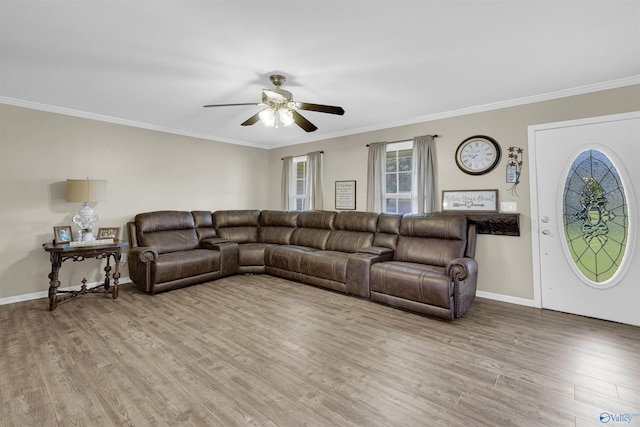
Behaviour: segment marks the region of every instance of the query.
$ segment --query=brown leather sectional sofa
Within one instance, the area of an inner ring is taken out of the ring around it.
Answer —
[[[316,211],[228,210],[224,211],[159,211],[138,214],[128,225],[130,242],[129,263],[130,277],[139,289],[152,294],[236,274],[269,274],[322,287],[420,313],[450,319],[461,317],[476,296],[477,264],[475,260],[476,227],[462,215],[395,215],[348,211]]]

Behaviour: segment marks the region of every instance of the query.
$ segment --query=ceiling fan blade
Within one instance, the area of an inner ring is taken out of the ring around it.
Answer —
[[[204,105],[203,107],[217,107],[236,106],[244,106],[253,105],[257,105],[260,103],[256,103],[254,102],[252,103],[238,103],[222,104],[218,104]]]
[[[291,110],[293,117],[294,122],[304,130],[307,132],[312,132],[318,129],[317,128],[317,127],[310,122],[295,110]]]
[[[243,126],[248,126],[252,125],[256,123],[260,120],[259,114],[261,113],[259,111],[244,122],[240,124]]]
[[[342,107],[316,104],[301,102],[296,102],[297,108],[301,110],[305,110],[321,112],[326,113],[339,115],[343,115],[345,111]]]

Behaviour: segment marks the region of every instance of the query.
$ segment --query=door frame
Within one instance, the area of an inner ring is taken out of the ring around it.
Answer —
[[[534,299],[533,303],[535,308],[542,308],[542,291],[541,268],[540,239],[540,217],[539,215],[537,169],[536,132],[544,130],[556,129],[623,120],[640,118],[640,111],[617,114],[541,124],[528,126],[529,171],[530,188],[531,224],[532,260],[533,271]],[[630,220],[636,221],[636,218]]]

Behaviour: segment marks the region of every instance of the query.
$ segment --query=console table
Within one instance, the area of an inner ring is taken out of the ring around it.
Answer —
[[[59,304],[73,297],[90,293],[110,293],[113,299],[116,299],[118,295],[118,281],[120,277],[119,267],[122,254],[122,248],[127,246],[127,242],[115,240],[111,243],[103,243],[88,245],[76,246],[72,246],[68,243],[58,244],[49,243],[43,244],[43,249],[50,253],[51,272],[48,276],[50,280],[49,295],[50,302],[49,308],[52,312]],[[86,259],[106,259],[105,276],[104,282],[92,288],[87,288],[86,284],[87,280],[83,277],[81,289],[76,291],[58,290],[60,283],[58,279],[58,274],[63,262],[69,260],[76,262],[84,261]],[[114,259],[114,272],[111,274],[110,258]],[[111,279],[113,279],[113,286],[111,286]]]

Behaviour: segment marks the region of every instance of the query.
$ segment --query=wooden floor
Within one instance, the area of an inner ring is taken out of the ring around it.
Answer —
[[[122,286],[117,301],[101,295],[88,295],[66,302],[50,313],[45,299],[0,306],[0,426],[247,426],[587,426],[603,426],[599,416],[637,414],[629,423],[607,423],[611,425],[640,425],[640,328],[477,298],[464,317],[452,323],[421,316],[314,287],[267,276],[238,276],[153,296],[142,294],[129,285]]]

